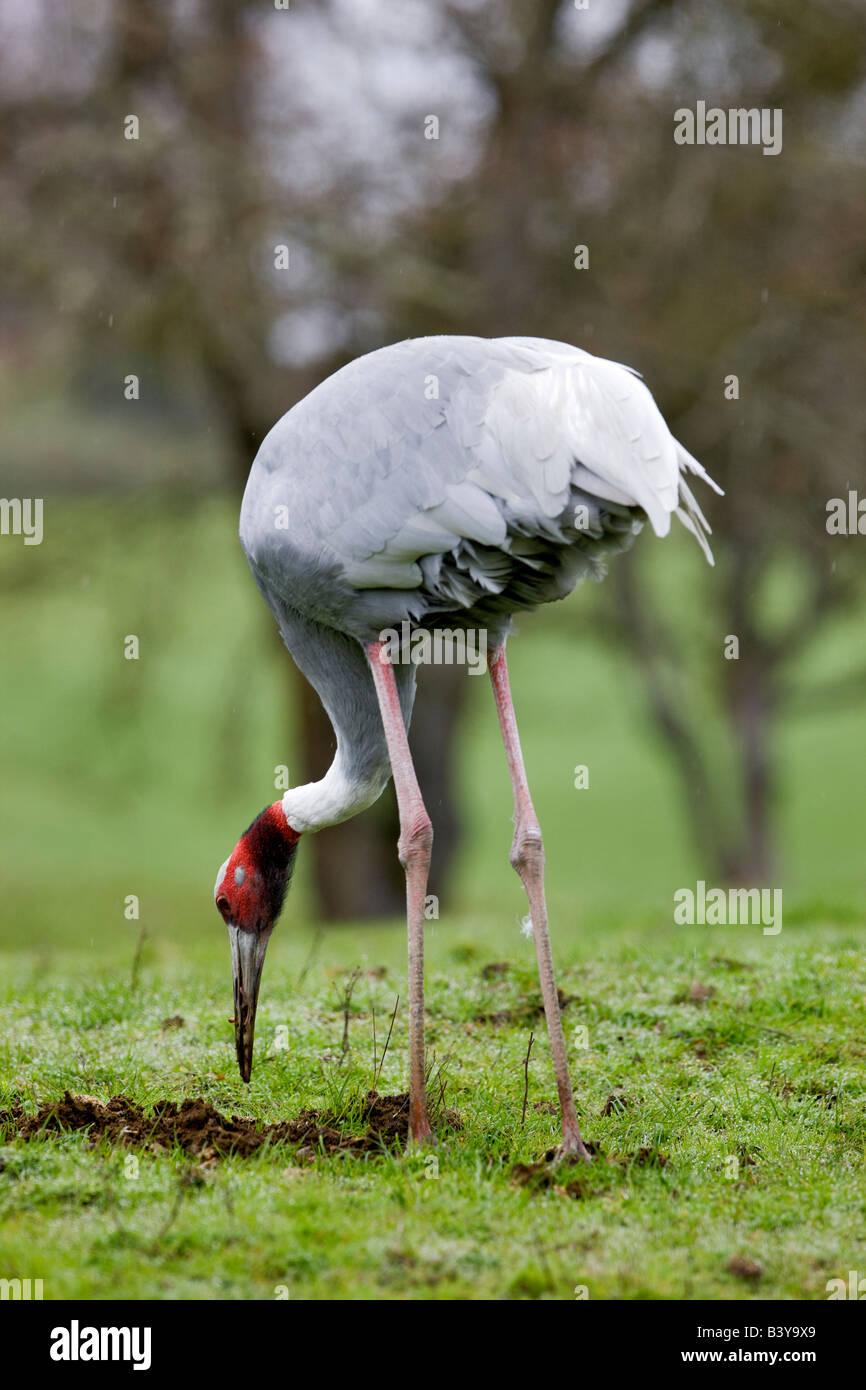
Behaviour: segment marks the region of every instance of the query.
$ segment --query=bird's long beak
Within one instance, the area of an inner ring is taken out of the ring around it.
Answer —
[[[230,921],[228,925],[231,948],[235,1013],[234,1017],[237,1057],[241,1078],[247,1084],[250,1080],[252,1065],[255,1019],[261,977],[266,949],[271,933],[270,929],[258,932],[241,929]]]

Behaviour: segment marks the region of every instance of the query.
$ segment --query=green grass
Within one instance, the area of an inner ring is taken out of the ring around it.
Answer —
[[[199,1170],[180,1154],[142,1155],[130,1169],[127,1150],[90,1149],[81,1134],[3,1145],[1,1271],[44,1280],[46,1298],[274,1298],[282,1285],[292,1298],[569,1298],[583,1284],[592,1298],[825,1298],[827,1280],[865,1266],[866,1124],[864,969],[856,935],[839,927],[795,928],[769,939],[749,928],[696,928],[688,946],[660,926],[652,953],[635,937],[607,950],[593,934],[567,957],[560,983],[575,999],[563,1015],[585,1133],[613,1162],[597,1157],[578,1197],[514,1187],[511,1164],[538,1158],[556,1138],[557,1118],[534,1105],[555,1098],[545,1034],[536,1024],[525,1129],[521,1120],[528,1027],[477,1022],[475,1016],[518,1006],[536,991],[532,946],[513,929],[503,941],[484,922],[451,933],[435,925],[429,933],[429,1046],[448,1079],[446,1103],[458,1110],[465,1126],[438,1146],[434,1178],[428,1155],[329,1158],[303,1165],[281,1148]],[[402,944],[391,929],[371,927],[327,936],[310,962],[307,933],[275,937],[267,964],[252,1086],[245,1092],[234,1069],[227,950],[146,953],[137,987],[129,987],[130,953],[86,970],[81,958],[12,956],[2,1001],[8,1030],[0,1057],[1,1103],[37,1104],[69,1087],[105,1098],[121,1090],[141,1103],[201,1094],[225,1112],[280,1120],[311,1104],[353,1103],[373,1081],[372,1009],[380,1048],[396,995],[404,993]],[[401,1008],[379,1087],[401,1090],[406,1076],[406,1011]],[[348,1057],[339,1063],[345,973],[355,967],[386,967],[386,975],[364,975],[354,989]],[[757,1261],[764,1272],[755,1284],[726,1270],[735,1254]],[[485,980],[481,967],[492,959],[511,962],[506,974]],[[693,981],[716,990],[702,1003],[690,1002]],[[180,1012],[185,1027],[164,1032],[161,1021]],[[288,1049],[272,1046],[280,1025],[288,1027]],[[643,1148],[666,1162],[631,1163]],[[626,1103],[602,1114],[611,1093]]]

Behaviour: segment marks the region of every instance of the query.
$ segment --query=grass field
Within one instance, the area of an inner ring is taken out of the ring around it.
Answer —
[[[542,1026],[530,1057],[527,1120],[521,1127],[528,1023],[479,1022],[476,1016],[522,1009],[536,995],[531,943],[510,936],[508,948],[468,926],[460,932],[432,931],[429,970],[429,1040],[464,1128],[444,1134],[432,1166],[428,1155],[296,1159],[283,1148],[203,1166],[180,1154],[142,1155],[130,1176],[125,1149],[90,1149],[80,1133],[4,1146],[0,1269],[43,1279],[46,1298],[274,1298],[280,1285],[294,1298],[571,1298],[584,1285],[590,1298],[824,1298],[827,1280],[864,1267],[864,1186],[866,1182],[866,1029],[852,1037],[851,1017],[862,1017],[863,961],[856,937],[837,928],[794,928],[772,947],[702,935],[692,950],[662,936],[651,954],[636,940],[598,959],[591,940],[570,955],[561,985],[574,998],[564,1013],[585,1133],[603,1152],[581,1179],[582,1196],[517,1187],[510,1176],[514,1162],[536,1160],[557,1136],[552,1075]],[[393,930],[369,928],[328,937],[299,987],[309,941],[283,936],[267,965],[253,1082],[247,1095],[236,1077],[229,1025],[227,962],[218,951],[151,956],[138,989],[129,988],[129,960],[99,965],[87,987],[74,983],[82,961],[58,959],[47,969],[29,956],[15,957],[4,995],[3,1101],[55,1097],[66,1088],[105,1097],[121,1091],[141,1102],[202,1095],[222,1110],[277,1121],[314,1102],[348,1110],[374,1080],[372,1009],[377,1014],[379,1054],[396,994],[404,992],[402,952]],[[379,1085],[384,1092],[403,1089],[406,1063],[405,1011],[399,1014]],[[378,973],[359,979],[351,1007],[348,1054],[340,1061],[346,973],[359,964]],[[509,971],[485,979],[481,968],[492,960],[510,960]],[[162,1022],[179,1013],[185,1026],[165,1031]]]
[[[672,892],[704,875],[682,819],[673,775],[647,723],[630,667],[579,629],[581,605],[597,601],[593,590],[526,622],[512,649],[512,673],[528,764],[547,844],[549,901],[570,1057],[585,1131],[601,1152],[573,1193],[515,1185],[512,1165],[539,1158],[557,1135],[552,1078],[530,943],[519,932],[524,900],[506,859],[511,830],[507,779],[488,691],[475,681],[461,764],[468,841],[448,900],[428,933],[428,1044],[462,1124],[430,1155],[320,1158],[300,1163],[287,1149],[200,1165],[181,1153],[154,1154],[88,1146],[83,1134],[0,1142],[0,1277],[44,1278],[45,1298],[274,1298],[279,1287],[293,1298],[572,1298],[578,1285],[595,1298],[826,1298],[826,1280],[865,1270],[866,1113],[861,794],[851,768],[862,767],[866,735],[859,712],[785,722],[778,733],[785,771],[780,819],[785,925],[777,937],[753,927],[674,927]],[[405,932],[393,924],[354,926],[313,937],[304,864],[266,961],[252,1087],[242,1088],[233,1061],[228,941],[210,900],[215,868],[271,792],[273,765],[287,760],[281,654],[267,639],[268,619],[233,542],[233,510],[223,502],[171,513],[136,498],[124,504],[68,503],[49,513],[44,546],[22,558],[3,547],[4,718],[0,1110],[18,1102],[31,1109],[68,1089],[105,1099],[121,1091],[142,1104],[202,1095],[221,1110],[276,1122],[312,1104],[347,1114],[373,1083],[373,1009],[380,1051],[396,996],[405,996]],[[406,1016],[401,1003],[378,1089],[399,1092],[406,1079]],[[348,1052],[341,1058],[345,982],[360,967],[349,1016]],[[141,660],[122,660],[126,634],[141,636]],[[530,1030],[535,1031],[524,1125],[524,1064]],[[573,789],[575,764],[591,766],[591,790]],[[124,899],[139,896],[141,920],[125,920]],[[148,934],[134,971],[141,926]]]

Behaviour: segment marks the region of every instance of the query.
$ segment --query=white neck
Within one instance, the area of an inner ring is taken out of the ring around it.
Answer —
[[[300,833],[308,833],[345,821],[365,809],[378,799],[387,783],[388,774],[359,779],[356,775],[347,774],[339,748],[325,776],[320,780],[289,789],[283,794],[282,805],[288,824]]]

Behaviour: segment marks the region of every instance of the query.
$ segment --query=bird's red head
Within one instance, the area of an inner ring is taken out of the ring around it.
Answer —
[[[233,972],[237,1058],[242,1079],[248,1082],[251,1074],[255,1017],[260,983],[266,947],[275,923],[280,913],[292,874],[299,835],[286,821],[281,802],[276,802],[264,810],[240,839],[230,857],[219,870],[215,887],[215,903],[229,930]]]

